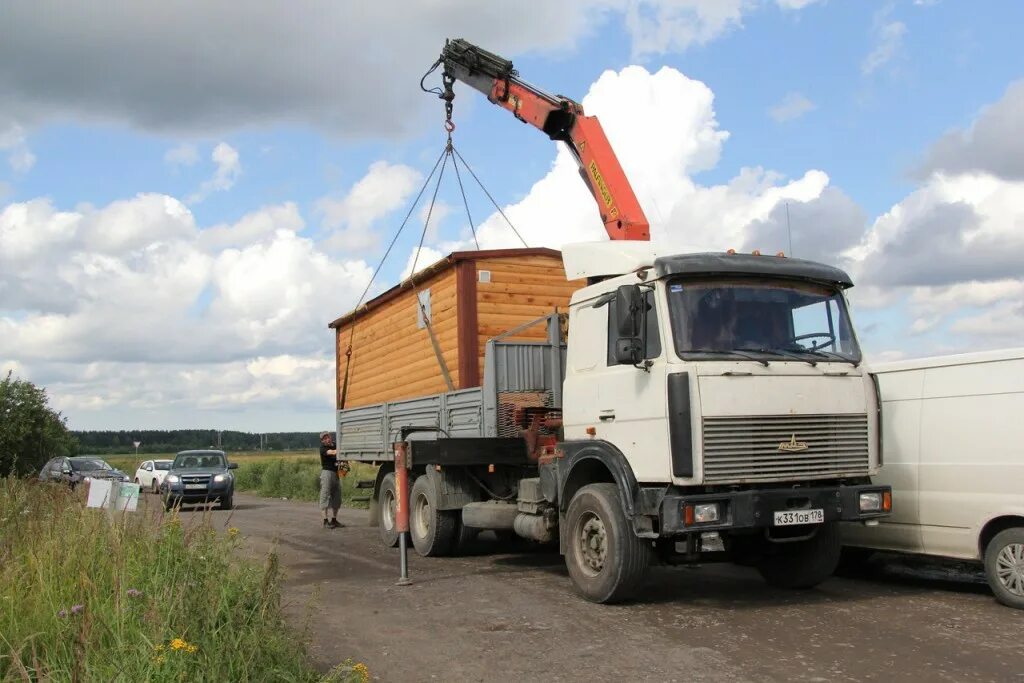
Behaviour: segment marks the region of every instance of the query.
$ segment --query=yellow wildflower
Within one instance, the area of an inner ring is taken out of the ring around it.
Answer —
[[[197,652],[198,648],[197,646],[193,644],[189,644],[186,648],[187,653],[191,654],[195,654]]]
[[[159,653],[164,651],[165,647],[163,644],[158,644],[154,646],[154,650]]]
[[[235,538],[239,533],[239,529],[235,527],[230,527],[228,530],[228,534],[230,538]]]
[[[184,649],[188,646],[187,642],[180,638],[176,638],[171,641],[170,645],[171,649],[176,651]]]
[[[359,676],[361,683],[367,683],[369,680],[369,673],[368,668],[365,664],[360,662],[353,666],[353,672]]]
[[[166,659],[165,655],[161,654],[162,655],[159,655],[154,659],[155,663],[159,665],[165,663]]]

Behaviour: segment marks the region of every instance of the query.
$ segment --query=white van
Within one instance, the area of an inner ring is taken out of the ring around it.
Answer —
[[[873,366],[872,373],[877,377],[881,400],[883,466],[876,482],[893,486],[893,513],[876,527],[845,525],[843,541],[848,546],[923,554],[984,562],[987,578],[998,601],[1024,610],[1024,348],[885,363]]]

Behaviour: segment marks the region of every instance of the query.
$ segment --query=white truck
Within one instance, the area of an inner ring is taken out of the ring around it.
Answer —
[[[371,515],[387,545],[396,544],[393,443],[407,440],[411,477],[410,536],[420,555],[452,554],[477,531],[488,529],[541,542],[557,540],[576,590],[590,601],[612,602],[636,595],[652,560],[703,562],[729,558],[754,564],[771,585],[809,588],[832,574],[840,556],[839,520],[875,525],[891,508],[890,486],[871,483],[880,466],[877,386],[863,367],[843,291],[852,284],[846,273],[830,266],[778,256],[708,253],[658,256],[650,244],[611,242],[565,248],[567,278],[590,277],[595,283],[574,293],[568,315],[568,339],[563,339],[560,315],[548,318],[548,342],[516,342],[500,337],[487,342],[482,387],[337,411],[338,458],[381,463],[372,497]]]
[[[995,598],[1007,605],[1024,610],[1024,419],[1024,349],[1010,349],[892,362],[871,366],[880,383],[886,466],[878,481],[892,486],[896,508],[876,529],[867,530],[855,525],[843,528],[844,543],[853,548],[886,550],[982,562]]]

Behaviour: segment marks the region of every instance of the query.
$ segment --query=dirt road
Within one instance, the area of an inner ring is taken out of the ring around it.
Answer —
[[[381,546],[363,511],[343,510],[340,518],[349,526],[338,530],[320,529],[315,505],[238,495],[236,511],[215,513],[215,522],[237,526],[257,551],[276,545],[288,574],[285,593],[290,615],[300,628],[309,619],[311,656],[325,669],[349,656],[367,664],[375,679],[385,681],[610,681],[775,680],[779,681],[942,680],[1024,680],[1024,613],[997,605],[977,571],[951,566],[922,565],[903,561],[872,566],[860,577],[833,578],[813,591],[793,592],[768,588],[753,570],[727,565],[655,569],[642,602],[623,606],[594,606],[574,596],[560,556],[527,548],[514,553],[485,534],[472,557],[431,559],[410,552],[411,587],[397,587],[398,553]]]

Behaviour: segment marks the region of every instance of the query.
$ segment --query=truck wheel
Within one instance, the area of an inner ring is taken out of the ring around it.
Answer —
[[[378,496],[380,509],[378,527],[381,540],[385,547],[396,547],[400,541],[396,527],[397,502],[395,473],[387,473],[382,480]]]
[[[989,584],[997,600],[1002,604],[1019,609],[1024,609],[1024,527],[1005,529],[996,535],[988,544],[985,550],[984,561],[986,575]]]
[[[461,521],[461,516],[457,511],[456,516],[456,526],[455,539],[452,552],[453,555],[461,555],[472,549],[479,533],[479,529],[464,526]]]
[[[769,585],[782,588],[803,589],[814,587],[832,575],[838,565],[842,546],[838,525],[834,523],[826,523],[821,526],[813,537],[807,540],[788,543],[766,543],[766,553],[757,562],[757,569]]]
[[[410,534],[414,547],[421,556],[442,556],[450,553],[456,539],[456,513],[438,510],[437,492],[433,481],[425,475],[417,478],[412,487],[409,511],[410,518],[409,522]]]
[[[224,510],[231,510],[233,507],[233,494],[226,497],[220,498],[219,509]]]
[[[566,565],[577,592],[589,601],[600,603],[611,603],[629,599],[642,586],[651,562],[652,549],[650,544],[635,535],[622,509],[616,485],[607,483],[585,485],[574,495],[569,505],[567,519]]]

